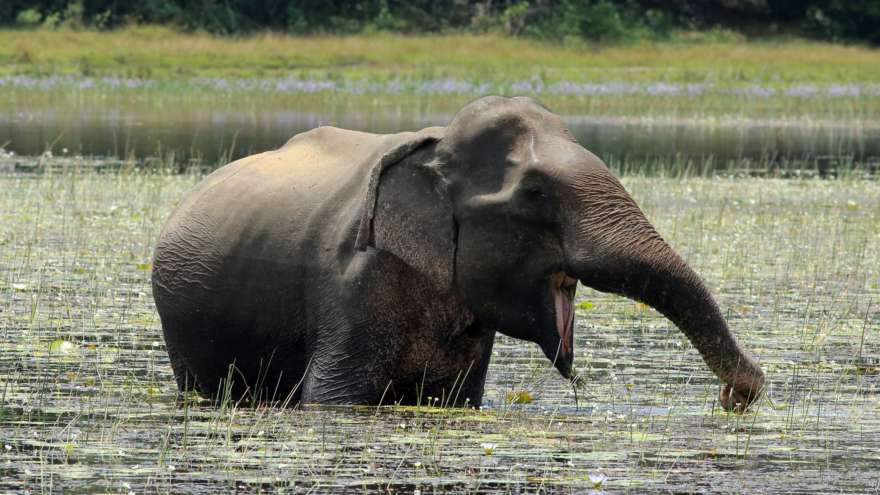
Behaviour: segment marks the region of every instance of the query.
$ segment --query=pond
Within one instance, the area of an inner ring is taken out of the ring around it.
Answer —
[[[0,106],[0,146],[19,155],[38,155],[46,153],[140,160],[153,156],[174,156],[179,164],[189,164],[194,159],[208,167],[257,152],[277,148],[295,134],[323,124],[371,132],[390,133],[448,124],[454,114],[430,108],[409,110],[388,107],[344,108],[333,110],[301,111],[260,105],[244,109],[195,105],[167,105],[159,108],[125,105],[68,106],[45,107],[19,104]],[[573,114],[564,116],[571,131],[582,144],[615,167],[628,170],[689,168],[699,171],[739,172],[756,175],[796,171],[833,172],[839,169],[862,169],[874,171],[880,166],[880,123],[768,118],[681,118],[666,116],[642,118]]]
[[[305,78],[290,77],[236,78],[210,77],[170,79],[47,75],[0,77],[0,149],[22,156],[44,155],[97,157],[143,164],[158,156],[182,170],[195,164],[208,169],[248,154],[277,148],[295,134],[323,124],[378,133],[396,132],[449,123],[457,109],[481,94],[532,95],[563,116],[576,139],[616,169],[630,173],[723,173],[729,175],[835,175],[853,171],[875,173],[880,164],[880,86],[871,83],[823,84],[789,81],[766,84],[742,81],[688,83],[660,81],[638,83],[622,81],[587,82],[530,80],[389,79]]]
[[[327,96],[326,82],[279,80],[230,92],[236,81],[209,79],[150,89],[150,81],[109,78],[0,77],[0,294],[0,492],[349,492],[432,493],[583,492],[880,493],[880,181],[880,125],[875,117],[880,89],[875,85],[773,87],[654,84],[509,85],[501,91],[538,92],[566,120],[577,140],[609,163],[660,233],[705,278],[737,336],[759,359],[769,378],[768,394],[746,415],[727,414],[716,404],[720,385],[688,341],[668,320],[642,304],[579,287],[576,300],[575,365],[586,380],[577,390],[561,379],[537,346],[499,336],[494,349],[484,409],[451,411],[430,407],[258,407],[178,398],[150,291],[150,261],[155,237],[173,207],[204,171],[251,153],[277,148],[294,134],[323,124],[386,133],[447,124],[473,88],[445,79],[409,89],[384,82],[385,97],[341,80]]]

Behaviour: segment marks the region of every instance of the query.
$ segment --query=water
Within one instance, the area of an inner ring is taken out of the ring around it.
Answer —
[[[326,124],[375,132],[393,132],[449,123],[449,108],[403,104],[396,106],[325,106],[331,110],[285,111],[283,105],[237,105],[237,99],[178,105],[153,97],[76,102],[76,95],[52,102],[24,97],[0,108],[0,274],[0,492],[188,492],[249,491],[314,492],[380,490],[396,493],[544,491],[790,493],[843,492],[880,493],[880,271],[880,185],[874,180],[785,180],[741,178],[679,180],[628,176],[622,180],[658,230],[706,280],[741,341],[758,356],[771,382],[766,399],[747,415],[727,415],[716,406],[719,385],[684,336],[660,315],[631,301],[581,288],[576,298],[591,309],[578,309],[574,361],[586,380],[577,392],[563,382],[536,346],[499,336],[488,375],[485,411],[447,411],[428,408],[216,407],[202,400],[179,404],[148,282],[153,242],[170,210],[200,176],[144,173],[135,169],[102,175],[88,171],[114,162],[73,156],[143,159],[174,154],[183,164],[194,158],[211,167],[237,157],[277,147],[298,132]],[[625,118],[571,114],[564,117],[579,141],[611,163],[641,166],[658,162],[684,167],[754,171],[790,168],[876,167],[880,153],[880,126],[871,121],[651,117]],[[525,390],[535,399],[529,404],[510,404],[507,397]],[[676,91],[658,86],[637,91]],[[38,167],[46,174],[17,173]],[[570,91],[606,91],[580,86]],[[825,89],[792,89],[812,94]],[[756,89],[748,97],[767,98]]]
[[[447,124],[452,119],[452,113],[392,111],[368,108],[310,112],[268,108],[243,110],[190,106],[157,109],[114,107],[92,109],[67,107],[35,108],[17,105],[0,108],[0,144],[19,155],[39,155],[49,150],[55,155],[77,155],[126,159],[173,154],[184,164],[195,158],[210,167],[228,160],[279,147],[292,136],[320,125],[331,125],[370,132],[389,133]],[[702,119],[592,117],[587,115],[567,115],[565,120],[576,138],[586,147],[610,163],[644,164],[654,162],[673,162],[710,170],[743,169],[761,171],[798,168],[823,171],[840,167],[876,169],[880,163],[880,125],[798,120],[752,119]]]
[[[601,476],[608,476],[599,492],[880,493],[880,282],[880,183],[865,180],[671,179],[624,177],[624,183],[660,232],[707,281],[741,341],[758,356],[771,381],[767,399],[746,415],[727,415],[715,405],[719,385],[682,334],[660,315],[631,301],[581,288],[576,298],[593,306],[578,310],[574,359],[587,384],[575,395],[534,345],[499,337],[488,375],[486,410],[449,412],[431,409],[213,407],[205,402],[179,403],[148,284],[151,245],[171,208],[198,176],[143,173],[93,174],[86,167],[55,174],[0,174],[0,492],[197,492],[240,491],[325,492],[379,490],[397,493],[545,491],[587,492]],[[507,394],[527,389],[535,401],[525,405],[507,404]]]

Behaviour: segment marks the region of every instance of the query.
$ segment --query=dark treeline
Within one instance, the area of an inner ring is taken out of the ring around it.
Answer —
[[[92,28],[101,29],[144,23],[171,24],[187,30],[203,30],[218,34],[236,34],[265,29],[291,33],[353,33],[374,30],[409,33],[456,31],[480,32],[497,31],[512,35],[557,40],[576,38],[604,42],[646,38],[663,39],[680,30],[723,28],[757,36],[794,35],[826,40],[847,40],[880,44],[880,0],[409,0],[138,0],[1,0],[0,5],[0,23],[7,26]]]

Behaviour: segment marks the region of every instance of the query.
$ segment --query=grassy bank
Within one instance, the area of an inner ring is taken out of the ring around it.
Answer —
[[[880,81],[880,50],[797,40],[772,43],[754,42],[696,34],[691,41],[631,44],[615,46],[551,44],[494,35],[401,36],[393,35],[302,37],[266,34],[237,38],[221,38],[203,34],[182,34],[162,27],[137,27],[107,32],[53,30],[0,30],[0,74],[51,74],[110,75],[147,78],[216,77],[267,77],[292,76],[361,79],[414,78],[431,79],[447,77],[493,81],[538,78],[553,81],[712,82],[819,83]]]
[[[397,36],[393,35],[301,37],[267,34],[238,38],[224,38],[201,34],[184,34],[160,27],[136,27],[108,32],[57,30],[0,30],[0,110],[13,115],[38,111],[79,113],[147,107],[149,113],[161,108],[220,109],[260,113],[282,109],[321,113],[388,112],[418,116],[451,114],[468,101],[485,94],[532,95],[562,114],[686,119],[715,117],[793,119],[805,122],[838,122],[873,121],[880,112],[880,50],[795,40],[757,43],[702,33],[672,42],[616,45],[555,44],[491,35]]]

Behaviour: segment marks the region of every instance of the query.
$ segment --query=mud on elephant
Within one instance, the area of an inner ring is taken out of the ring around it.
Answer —
[[[293,403],[413,403],[426,396],[445,397],[447,405],[480,404],[495,332],[537,343],[564,377],[573,376],[573,300],[577,283],[644,302],[662,313],[684,332],[722,383],[721,404],[729,409],[746,407],[764,386],[764,374],[754,359],[740,347],[704,283],[658,234],[605,164],[573,139],[560,118],[529,98],[485,97],[464,107],[448,126],[383,136],[323,126],[296,136],[280,149],[241,159],[212,173],[191,191],[172,214],[158,240],[153,265],[153,291],[177,384],[214,395],[227,385],[235,395],[248,394],[263,401],[289,396]]]

